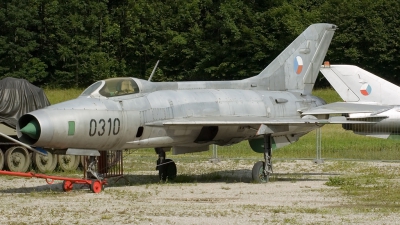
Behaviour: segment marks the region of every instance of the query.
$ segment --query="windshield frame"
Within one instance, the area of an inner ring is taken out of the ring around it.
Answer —
[[[81,97],[91,96],[94,93],[100,88],[103,86],[104,81],[98,81],[92,84],[81,93],[80,96]]]
[[[136,94],[140,92],[138,84],[132,78],[128,77],[120,77],[118,78],[112,78],[104,80],[104,84],[100,90],[99,89],[99,94],[105,97],[114,97],[119,96]]]
[[[129,77],[120,77],[116,78],[111,78],[104,80],[98,81],[94,83],[84,90],[80,96],[81,97],[106,97],[106,98],[122,96],[135,94],[140,93],[139,84],[133,78]]]

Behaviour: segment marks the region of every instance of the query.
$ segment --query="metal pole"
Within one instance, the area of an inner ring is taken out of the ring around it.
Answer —
[[[317,128],[316,131],[316,159],[313,161],[318,164],[323,163],[323,159],[321,157],[321,138],[322,136],[321,132],[321,128]]]
[[[213,144],[212,147],[213,151],[213,155],[212,158],[210,158],[209,162],[214,163],[216,163],[220,161],[218,158],[217,153],[217,145]]]

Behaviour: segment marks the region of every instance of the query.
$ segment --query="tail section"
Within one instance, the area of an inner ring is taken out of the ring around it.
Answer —
[[[337,25],[320,23],[322,24],[314,24],[310,26],[301,34],[273,61],[258,75],[248,79],[252,82],[257,82],[268,88],[268,90],[283,91],[287,90],[300,92],[303,94],[311,94],[311,92],[319,72],[320,67],[326,54],[335,30],[337,29]]]
[[[393,84],[371,73],[356,66],[348,65],[332,65],[329,67],[320,67],[321,72],[344,101],[349,102],[353,102],[374,103],[386,105],[400,105],[400,99],[393,96],[400,92],[400,87]]]

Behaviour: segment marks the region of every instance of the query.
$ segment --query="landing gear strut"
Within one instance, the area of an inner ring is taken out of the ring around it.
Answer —
[[[273,173],[272,164],[272,154],[271,139],[271,135],[266,135],[268,134],[264,135],[264,162],[262,161],[257,162],[253,167],[252,172],[252,178],[255,183],[265,183],[269,181],[270,174]]]
[[[97,172],[97,164],[98,162],[96,157],[94,156],[90,156],[87,160],[88,165],[87,168],[87,178],[95,179],[98,180],[102,180],[103,178],[103,176]]]
[[[160,171],[159,172],[159,177],[160,181],[166,181],[167,179],[170,181],[175,179],[177,174],[177,170],[176,165],[174,161],[170,159],[166,159],[166,155],[164,150],[162,149],[164,148],[155,148],[155,151],[159,158],[158,159],[156,163],[156,170]]]

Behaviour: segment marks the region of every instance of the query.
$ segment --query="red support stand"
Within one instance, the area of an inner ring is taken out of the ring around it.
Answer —
[[[84,179],[47,175],[43,174],[37,174],[33,172],[16,172],[4,171],[0,170],[0,175],[4,175],[26,177],[32,178],[32,177],[45,179],[48,184],[53,184],[54,180],[63,180],[62,187],[65,192],[68,192],[72,190],[74,184],[84,184],[89,186],[91,191],[95,193],[100,193],[103,189],[107,182],[106,178],[117,177],[123,177],[123,153],[121,149],[117,151],[102,151],[100,157],[98,157],[97,166],[97,173],[101,174],[102,179],[89,179],[87,175],[88,165],[88,160],[86,156],[84,158],[82,163],[84,172]]]
[[[42,174],[38,174],[31,172],[22,173],[24,172],[19,172],[1,171],[0,169],[0,175],[19,176],[19,177],[40,178],[45,179],[48,184],[53,184],[55,179],[56,180],[63,180],[63,182],[62,187],[65,192],[70,192],[73,188],[73,184],[84,184],[89,185],[90,188],[93,193],[100,193],[103,189],[104,185],[108,184],[106,179],[101,180],[93,179],[84,179],[65,177],[58,176],[54,176]]]

